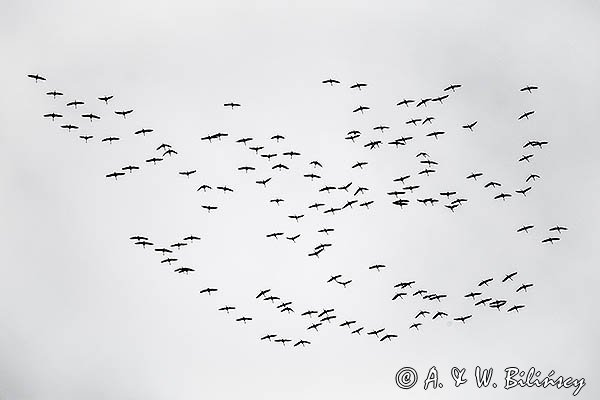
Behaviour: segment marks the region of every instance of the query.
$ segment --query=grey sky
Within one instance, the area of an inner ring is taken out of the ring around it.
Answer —
[[[598,208],[598,114],[600,10],[596,2],[369,1],[145,2],[135,0],[91,2],[20,2],[1,2],[0,43],[2,54],[0,133],[0,240],[3,257],[0,290],[0,399],[205,398],[301,399],[308,398],[432,398],[420,386],[404,392],[394,384],[394,373],[403,366],[415,366],[421,378],[430,366],[437,365],[446,387],[435,392],[438,398],[563,399],[572,395],[570,389],[474,389],[472,382],[455,390],[447,374],[451,366],[491,366],[498,372],[511,365],[587,379],[579,398],[597,398],[599,320],[596,311]],[[416,178],[427,195],[453,189],[470,200],[453,214],[440,205],[425,207],[413,200],[403,211],[389,203],[393,177],[416,172],[416,152],[427,151],[440,164],[438,174]],[[468,324],[429,321],[418,333],[407,329],[422,305],[414,298],[392,303],[393,283],[415,279],[417,287],[448,294],[448,302],[432,305],[455,315],[474,314]],[[489,295],[527,305],[519,314],[478,309],[462,297],[488,276],[498,281],[511,271],[519,271],[513,286],[530,282],[536,285],[526,294],[490,287]],[[376,201],[369,211],[360,206],[336,216],[308,212],[306,206],[317,201],[340,204],[352,196],[339,192],[329,196],[316,192],[324,184],[340,185],[350,182],[371,188],[361,199]],[[179,252],[181,264],[197,270],[188,276],[175,274],[150,250],[132,245],[128,238],[135,234],[148,235],[155,244],[167,245],[193,233],[203,240]],[[303,155],[298,159],[280,158],[292,171],[279,173],[234,139],[249,137],[278,153],[294,149]],[[499,201],[482,185],[493,178],[514,191],[531,172],[541,175],[528,197]],[[353,318],[367,329],[384,328],[400,337],[390,343],[349,334],[337,324]],[[422,109],[396,107],[400,99],[439,96],[454,81],[464,86],[442,104]],[[335,307],[338,321],[314,333],[300,311]],[[294,304],[295,315],[281,314],[274,305],[253,298],[264,287]],[[431,128],[447,131],[439,141],[424,136],[429,128],[410,128],[404,121],[427,115],[436,116]],[[163,141],[181,153],[156,168],[144,162]],[[257,340],[270,331],[297,340],[303,338],[313,343],[302,349]],[[529,139],[550,141],[527,166],[518,162]],[[82,128],[69,134],[41,115],[55,110]],[[132,162],[143,169],[115,183],[104,175]],[[549,227],[559,224],[570,228],[555,245],[541,245]],[[304,177],[313,158],[324,163],[322,182],[311,183]],[[264,238],[273,231],[303,234],[297,245]],[[195,192],[201,183],[231,186],[233,194]],[[354,282],[346,290],[324,282],[338,272]],[[305,256],[317,243],[334,243],[318,260]],[[397,150],[385,143],[404,134],[416,139]],[[209,144],[199,138],[217,132],[228,132],[228,139]],[[384,144],[376,152],[362,148],[365,141],[382,137]],[[343,138],[352,128],[364,132],[355,145]],[[79,116],[84,112],[95,112],[103,118],[91,124]],[[530,223],[537,227],[528,235],[515,234],[515,228]],[[74,98],[87,103],[75,112],[63,105]],[[315,232],[328,225],[337,229],[328,239]],[[210,298],[197,292],[208,285],[220,288]],[[38,72],[49,80],[36,84],[25,75]],[[127,120],[114,115],[113,110],[134,108]],[[95,99],[107,93],[116,96],[108,107]],[[258,170],[246,176],[235,168],[254,164]],[[518,92],[527,83],[541,86],[532,94]],[[334,88],[320,83],[330,76],[343,82]],[[460,125],[478,120],[474,133],[466,133]],[[43,93],[53,89],[66,93],[56,101]],[[364,115],[350,112],[361,103],[372,108]],[[111,145],[98,141],[112,134],[123,139]],[[216,310],[227,304],[238,307],[230,316]],[[200,204],[217,204],[220,208],[209,216]],[[155,130],[145,137],[131,134],[144,126]],[[360,80],[369,86],[360,92],[347,88]],[[527,110],[537,111],[530,121],[516,121]],[[465,175],[483,171],[483,180],[467,181]],[[389,267],[380,273],[366,269],[377,262]],[[286,217],[297,212],[307,215],[299,224]],[[245,326],[234,319],[242,314],[255,318]],[[188,180],[176,173],[185,169],[198,169]],[[371,129],[381,123],[392,128],[381,135]],[[254,181],[272,176],[274,180],[264,189]],[[221,105],[232,100],[243,106],[232,111]],[[267,201],[278,196],[287,200],[278,208]],[[350,169],[356,161],[369,161],[364,170]],[[287,138],[278,144],[268,139],[278,132]],[[95,135],[87,146],[76,136]]]

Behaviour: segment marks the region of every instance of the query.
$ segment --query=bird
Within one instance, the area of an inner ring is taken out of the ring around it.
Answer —
[[[71,124],[67,124],[65,125],[61,125],[61,128],[66,129],[70,132],[73,129],[78,129],[78,126],[76,126]]]
[[[559,234],[563,232],[561,231],[566,231],[569,229],[567,228],[562,226],[558,226],[557,224],[557,226],[550,228],[549,231],[555,231],[559,233]]]
[[[134,170],[138,170],[139,168],[139,167],[131,165],[127,165],[129,166],[122,167],[122,170],[128,171],[130,173]]]
[[[446,94],[438,97],[432,98],[432,100],[430,101],[436,102],[440,102],[440,104],[443,104],[443,100],[444,100],[450,96]]]
[[[337,80],[332,78],[330,78],[321,82],[324,84],[330,84],[330,86],[334,86],[332,85],[337,84],[341,83]]]
[[[384,331],[385,329],[386,328],[382,328],[380,329],[374,330],[370,332],[367,333],[367,335],[373,335],[377,337],[379,337],[378,335]]]
[[[454,191],[447,191],[445,192],[440,192],[440,195],[445,196],[449,199],[450,196],[456,195],[456,192]]]
[[[361,114],[364,114],[364,111],[371,109],[369,108],[371,107],[365,106],[360,105],[360,106],[353,110],[354,113],[359,112],[361,112]]]
[[[85,140],[85,142],[86,144],[88,140],[94,137],[90,135],[82,135],[78,137],[80,137],[80,138]]]
[[[362,87],[366,87],[368,85],[365,83],[358,83],[358,82],[350,86],[351,89],[357,89],[361,90]]]
[[[418,107],[422,105],[424,105],[426,107],[428,102],[432,100],[431,98],[424,98],[426,99],[422,99],[417,103],[416,107]]]
[[[448,314],[444,312],[439,311],[435,313],[432,319],[436,319],[438,317],[442,318],[446,316],[448,316]]]
[[[265,188],[266,186],[266,184],[272,179],[270,178],[266,178],[268,179],[260,180],[256,181],[257,184],[262,184]]]
[[[466,179],[474,179],[476,181],[478,177],[482,176],[484,174],[480,173],[472,173],[466,177],[468,178]]]
[[[396,105],[398,106],[405,105],[407,108],[409,104],[415,102],[415,100],[409,99],[403,99],[403,100],[397,103]]]
[[[340,327],[346,327],[350,328],[353,323],[354,325],[357,321],[352,320],[350,321],[347,320],[341,324],[340,323]]]
[[[158,248],[160,249],[155,249],[155,251],[159,252],[163,255],[167,253],[172,253],[172,250],[164,248]]]
[[[488,284],[494,279],[492,278],[488,278],[483,280],[477,285],[479,286],[481,286],[486,285],[484,286],[489,286]]]
[[[215,292],[219,290],[216,288],[211,288],[210,287],[200,290],[200,292],[201,294],[206,293],[209,295],[211,295],[212,292]]]
[[[502,281],[502,282],[506,282],[507,280],[511,280],[512,282],[512,278],[517,275],[518,272],[513,272],[511,273],[510,273],[506,275],[505,276]]]
[[[181,273],[189,274],[187,273],[195,271],[194,269],[185,267],[181,267],[176,269],[175,268],[174,272]]]
[[[229,188],[231,187],[223,186],[217,186],[217,190],[221,190],[224,192],[222,193],[233,192],[233,189]]]
[[[107,178],[111,178],[114,177],[116,181],[119,176],[124,176],[125,174],[121,172],[113,172],[106,175]]]
[[[308,330],[312,329],[316,331],[317,333],[318,331],[318,327],[321,326],[322,326],[322,322],[317,322],[319,323],[314,323],[310,325],[307,329]]]
[[[415,323],[411,325],[410,324],[409,329],[415,328],[413,329],[419,330],[419,326],[423,325],[421,324],[423,323]]]
[[[59,92],[55,90],[53,91],[47,92],[46,95],[50,95],[54,97],[52,98],[56,98],[56,96],[61,96],[64,94],[60,92]]]
[[[201,238],[197,236],[191,235],[188,236],[184,238],[183,239],[183,240],[187,240],[191,242],[193,242],[195,240],[201,240]]]
[[[140,133],[144,135],[145,137],[146,133],[150,133],[153,132],[153,129],[145,128],[138,130],[134,132],[135,135],[139,135]]]
[[[517,190],[514,192],[521,194],[525,197],[526,197],[526,193],[530,190],[531,190],[531,187],[528,187],[524,189]]]
[[[535,111],[531,110],[533,111],[524,112],[520,117],[519,115],[518,120],[520,120],[524,118],[529,119],[529,116],[533,114],[534,114]]]
[[[113,141],[117,141],[121,139],[118,137],[111,136],[109,137],[104,138],[100,141],[105,142],[109,142],[107,143],[112,144]]]
[[[229,315],[229,311],[234,310],[237,308],[233,306],[225,306],[218,309],[220,311],[226,311]]]
[[[96,115],[91,113],[86,113],[88,114],[82,114],[81,116],[85,118],[89,118],[91,123],[94,119],[100,119],[100,117]]]
[[[395,334],[388,334],[384,335],[381,339],[380,337],[380,341],[382,341],[386,340],[386,339],[391,341],[392,338],[396,338],[399,337]]]
[[[224,106],[227,107],[231,107],[231,109],[234,109],[236,107],[240,107],[241,105],[242,104],[231,102],[227,103],[225,103]]]
[[[75,100],[66,104],[66,106],[74,106],[74,107],[76,110],[78,105],[83,105],[84,103],[83,101],[79,101]]]
[[[396,300],[398,298],[402,299],[402,296],[404,296],[408,294],[404,292],[398,292],[400,293],[396,293],[392,298],[392,300]]]
[[[312,318],[312,314],[313,315],[318,313],[318,311],[312,310],[307,310],[307,311],[302,313],[301,315],[304,316],[308,316]]]
[[[522,290],[524,290],[526,293],[528,288],[533,287],[533,284],[522,284],[518,289],[517,287],[516,292],[518,292]]]
[[[123,116],[124,119],[126,119],[126,115],[127,115],[133,112],[133,109],[128,109],[130,110],[115,111],[115,114]]]
[[[264,289],[260,291],[256,297],[256,299],[258,299],[262,297],[265,297],[267,293],[268,293],[272,290],[270,289]]]
[[[365,327],[361,327],[357,329],[352,331],[351,334],[356,334],[360,335],[360,333],[364,328]]]
[[[472,315],[467,315],[465,316],[454,318],[454,320],[463,322],[463,324],[464,324],[466,320],[472,317]]]
[[[301,154],[297,152],[293,151],[289,151],[287,152],[282,153],[282,155],[289,155],[291,159],[292,158],[295,156],[300,156]]]
[[[52,112],[54,113],[49,113],[42,115],[47,118],[52,118],[52,120],[53,122],[55,118],[59,118],[63,117],[63,115],[56,113]]]
[[[532,93],[532,90],[536,90],[539,89],[538,86],[528,85],[520,89],[521,92],[525,92],[526,91],[530,93]]]
[[[502,199],[504,202],[506,198],[511,197],[512,197],[512,195],[508,193],[500,193],[493,198],[496,199]]]
[[[46,78],[37,74],[28,74],[27,76],[30,78],[34,79],[36,83],[39,81],[45,81],[46,79]]]
[[[150,162],[152,162],[155,166],[156,164],[156,162],[164,161],[163,160],[162,158],[154,157],[146,160],[145,161],[149,163]]]
[[[536,174],[531,174],[526,178],[526,182],[527,182],[530,180],[536,181],[535,180],[540,178],[540,176]]]
[[[525,225],[518,229],[517,230],[518,233],[523,232],[528,233],[529,230],[534,228],[534,225]]]
[[[517,161],[521,162],[524,161],[531,162],[529,161],[533,156],[534,158],[534,154],[527,154],[529,155],[524,155]]]
[[[472,122],[473,123],[463,125],[462,128],[469,129],[471,131],[473,131],[473,127],[477,124],[478,121],[476,121]]]
[[[482,305],[484,305],[491,300],[493,299],[490,298],[485,298],[475,303],[475,306]]]
[[[104,103],[107,104],[109,103],[107,102],[113,98],[113,95],[109,95],[111,96],[106,96],[98,97],[98,101],[99,100],[106,102]]]
[[[379,130],[382,134],[384,130],[387,130],[391,128],[388,126],[382,125],[378,125],[373,128],[373,130]]]
[[[561,239],[558,237],[550,237],[545,239],[544,240],[543,238],[542,243],[548,243],[552,244],[556,241],[558,241]]]
[[[445,91],[452,90],[454,92],[456,91],[454,90],[463,86],[460,84],[452,84],[450,85],[443,90]]]

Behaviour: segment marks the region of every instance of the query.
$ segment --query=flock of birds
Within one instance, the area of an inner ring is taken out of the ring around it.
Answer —
[[[285,216],[300,226],[307,212],[338,215],[356,207],[367,210],[375,204],[376,198],[372,188],[351,182],[313,186],[324,179],[326,170],[320,160],[309,159],[300,175],[307,180],[316,194],[321,198],[335,192],[347,197],[343,202],[336,204],[323,200],[303,205],[299,211]],[[453,214],[469,200],[450,188],[435,195],[414,196],[422,192],[429,176],[435,174],[440,164],[423,151],[416,153],[416,170],[391,179],[393,189],[386,192],[392,206],[407,207],[413,202],[432,207],[441,202]],[[292,149],[280,152],[278,143],[287,141],[282,134],[271,136],[271,145],[260,145],[251,137],[241,137],[234,140],[257,156],[257,164],[237,166],[237,171],[246,175],[263,174],[252,178],[257,185],[266,188],[271,187],[275,174],[299,170],[293,160],[302,159],[302,154]],[[417,331],[425,322],[449,318],[464,324],[473,317],[472,313],[455,315],[443,305],[449,295],[418,286],[414,279],[393,284],[391,301],[403,301],[406,297],[419,300],[413,321],[407,324],[410,331]],[[196,270],[180,265],[177,251],[202,239],[194,234],[168,245],[157,246],[146,235],[135,235],[130,238],[134,244],[143,248],[151,248],[161,257],[160,264],[176,265],[174,272],[186,275]],[[307,331],[316,332],[325,325],[340,320],[339,326],[356,335],[361,335],[365,326],[354,319],[338,319],[333,307],[315,307],[298,313],[300,317],[309,319]],[[499,297],[483,293],[493,282],[495,277],[485,277],[464,298],[471,299],[475,308],[505,309],[507,313],[517,312],[526,306],[520,301],[514,302],[506,296]],[[541,175],[530,173],[520,185],[510,190],[503,190],[504,185],[494,180],[488,180],[482,185],[485,190],[501,190],[492,199],[506,201],[515,194],[525,198]],[[461,89],[462,84],[450,84],[435,96],[417,99],[402,99],[395,106],[426,111],[429,104],[442,104]],[[283,300],[269,289],[261,289],[255,299],[278,304],[275,309],[288,314],[296,313],[292,300]],[[162,143],[145,160],[146,164],[158,165],[179,154],[170,144]],[[525,283],[511,287],[514,278],[519,274],[515,271],[505,275],[497,287],[522,297],[533,284]],[[523,155],[517,162],[528,164],[535,157],[534,149],[541,149],[550,143],[545,140],[528,140],[522,148],[533,151]],[[106,174],[106,178],[116,180],[141,169],[140,165],[132,162]],[[292,243],[298,243],[304,234],[277,230],[265,234],[266,240],[283,238]],[[436,117],[425,111],[423,116],[409,119],[404,123],[410,127],[431,127]],[[375,337],[384,342],[397,338],[398,334],[387,331],[384,326],[365,330],[366,335]],[[294,347],[310,345],[311,341],[304,338],[294,340],[269,333],[259,339],[283,343],[294,342]],[[196,188],[196,192],[220,191],[224,194],[233,193],[235,189],[225,185],[214,185],[203,182]],[[541,239],[542,243],[555,243],[568,228],[560,224],[547,229],[552,234]],[[319,240],[307,253],[310,258],[319,258],[334,243],[323,243]],[[353,280],[340,274],[334,274],[325,282],[346,288],[352,285]],[[409,145],[415,136],[401,136],[387,141],[387,145],[396,148]],[[201,137],[201,142],[211,143],[228,140],[229,134],[218,132]],[[350,130],[343,138],[356,146],[363,133],[358,130]],[[93,123],[108,116],[86,111],[78,116]],[[384,145],[383,140],[370,140],[360,144],[368,150],[375,150]],[[312,233],[321,237],[329,237],[336,229],[328,225]],[[464,179],[476,182],[483,180],[484,172],[472,170]],[[90,104],[76,99],[65,103],[68,109],[76,110]],[[68,132],[77,131],[79,127],[70,114],[69,122],[59,126]],[[111,104],[114,95],[100,95],[95,101],[105,108]],[[132,107],[111,111],[119,118],[131,118]],[[65,112],[59,110],[42,115],[52,121],[64,118]],[[438,141],[447,131],[435,129],[424,136]],[[478,121],[474,120],[460,126],[466,131],[476,133]],[[352,170],[361,170],[369,165],[369,161],[360,160],[348,167]],[[120,136],[107,136],[100,139],[101,143],[112,144],[121,140]],[[516,120],[529,120],[535,114],[533,109],[516,116]],[[200,206],[209,213],[219,209],[219,204],[204,203]],[[374,264],[367,267],[369,271],[380,272],[387,269],[386,264]],[[145,127],[132,132],[135,136],[151,134],[153,129]],[[524,224],[515,231],[526,234],[534,229],[534,225]],[[351,112],[364,114],[369,112],[370,106],[359,105]],[[188,179],[197,173],[196,168],[177,172]],[[280,206],[286,199],[275,196],[268,201],[276,207]],[[321,82],[333,88],[341,84],[338,80],[331,78]],[[533,85],[527,85],[519,90],[530,94],[540,89]],[[244,324],[254,320],[250,316],[242,314],[235,320]],[[366,83],[356,82],[349,89],[362,91],[367,87]],[[234,306],[225,305],[217,309],[228,314],[238,309]],[[391,128],[380,123],[372,129],[382,134]],[[85,143],[91,143],[95,137],[90,134],[83,134],[78,137]],[[45,92],[54,99],[60,99],[64,94],[56,90]],[[227,102],[222,105],[233,110],[243,106],[239,103]],[[199,292],[208,295],[217,292],[218,288],[206,287]],[[45,77],[35,74],[29,74],[36,83],[46,81]]]

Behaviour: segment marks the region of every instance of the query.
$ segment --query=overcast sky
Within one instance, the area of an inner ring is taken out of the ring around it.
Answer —
[[[513,366],[587,379],[579,398],[598,398],[600,320],[596,312],[599,219],[597,170],[600,7],[596,2],[523,1],[301,1],[152,2],[131,0],[30,2],[3,0],[0,15],[2,62],[0,109],[0,249],[3,255],[0,297],[0,399],[131,399],[250,398],[254,399],[357,398],[432,398],[421,384],[428,367],[437,366],[445,386],[434,394],[439,399],[565,399],[573,389],[476,389],[472,378],[464,387],[454,388],[448,372],[452,366],[466,367],[469,379],[475,366],[493,367],[501,386],[504,368]],[[168,267],[154,250],[134,245],[129,236],[145,235],[157,246],[168,246],[193,233],[203,239],[175,252],[178,262]],[[409,174],[418,191],[404,195],[411,204],[400,210],[386,193],[403,187],[392,179]],[[399,100],[442,96],[449,83],[463,84],[440,105],[397,107]],[[369,335],[352,335],[340,323],[346,320],[399,336],[384,343]],[[304,310],[334,308],[337,319],[315,332],[306,328],[318,319],[299,316]],[[463,295],[475,290],[509,302],[501,311],[476,306]],[[419,372],[419,384],[406,392],[395,386],[394,373],[406,365]],[[315,201],[338,207],[354,197],[360,202],[332,216],[306,208]],[[293,314],[281,313],[276,303],[254,299],[266,287],[283,301],[292,301]],[[179,152],[155,166],[145,162],[162,142]],[[280,156],[270,162],[234,140],[244,137]],[[408,330],[420,310],[448,312],[445,320],[425,318],[419,331]],[[439,163],[430,177],[418,175],[421,150]],[[454,191],[469,201],[451,213],[441,191]],[[393,301],[395,283],[416,280],[406,299]],[[555,224],[568,227],[557,244],[541,244]],[[449,295],[440,303],[411,295],[417,288]],[[130,163],[141,169],[116,181],[104,176]],[[196,191],[201,184],[232,187],[234,193]],[[285,345],[258,340],[269,332],[294,341]],[[270,233],[301,234],[296,243],[264,237]],[[319,193],[324,185],[341,186],[352,181],[350,192]],[[319,242],[334,244],[317,258],[307,256]],[[406,120],[434,116],[432,125],[411,127]],[[336,273],[353,282],[346,288],[326,281]],[[386,143],[403,135],[415,138],[397,149]],[[529,139],[549,141],[542,149],[522,148]],[[200,138],[221,131],[229,137],[210,143]],[[425,196],[441,199],[433,208],[415,201]],[[355,144],[344,138],[351,129],[363,132]],[[380,148],[371,151],[362,146],[370,140],[383,140]],[[41,116],[52,111],[65,115],[55,123]],[[518,91],[528,83],[541,88],[531,94]],[[102,117],[91,123],[80,116],[89,111]],[[196,270],[188,275],[172,272],[182,265]],[[64,105],[73,99],[86,102],[76,110]],[[311,171],[324,177],[313,182],[301,176]],[[514,232],[527,223],[536,227],[528,234]],[[38,73],[48,80],[36,83],[25,75]],[[518,314],[505,312],[513,304],[525,304]],[[53,89],[65,93],[57,100],[44,94]],[[369,84],[362,91],[348,88],[356,81]],[[231,100],[243,105],[234,111],[222,106]],[[59,127],[67,122],[80,126],[70,133]],[[517,271],[513,282],[500,283],[505,274]],[[279,161],[291,169],[279,172],[270,168]],[[507,201],[493,199],[500,192],[514,193]],[[513,191],[532,185],[526,199]],[[96,99],[102,95],[115,95],[107,106]],[[220,289],[210,296],[198,292],[208,286]],[[294,159],[280,155],[290,149],[302,154]],[[475,182],[465,178],[474,171],[485,174]],[[312,342],[306,348],[292,346],[300,338]],[[227,304],[237,308],[229,315],[217,309]],[[320,83],[329,77],[342,83],[333,87]],[[483,188],[491,180],[503,183],[499,189]],[[360,105],[372,108],[363,115],[351,111]],[[366,194],[352,196],[359,185],[370,188]],[[379,273],[367,268],[375,263],[388,266]],[[132,134],[143,127],[155,130],[145,136]],[[534,172],[541,179],[527,185],[524,180]],[[516,120],[520,114],[535,109],[529,120]],[[535,284],[526,292],[514,292],[523,283]],[[125,120],[113,112],[135,109]],[[99,141],[108,135],[122,139],[110,144]],[[257,169],[246,174],[236,169],[245,164]],[[243,315],[254,318],[246,325],[234,320]],[[326,226],[336,230],[328,236],[316,232]],[[380,134],[371,128],[383,124],[391,128]],[[268,201],[278,196],[286,200],[279,207]],[[477,287],[481,280],[494,277],[489,287]],[[473,314],[465,325],[452,318]],[[460,126],[478,120],[472,133]],[[351,166],[359,160],[369,162],[362,170]],[[264,189],[254,181],[273,177]],[[307,164],[315,159],[324,164],[321,170]],[[426,133],[446,131],[437,141]],[[532,153],[531,162],[517,162],[521,156]],[[277,133],[286,137],[279,143],[269,139]],[[218,205],[210,215],[201,205]],[[177,172],[198,170],[188,179]],[[78,135],[94,135],[87,145]],[[298,223],[287,216],[305,214]],[[373,200],[369,210],[357,204]]]

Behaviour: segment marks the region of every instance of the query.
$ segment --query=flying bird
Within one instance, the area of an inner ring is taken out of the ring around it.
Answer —
[[[361,114],[364,114],[364,111],[371,109],[369,108],[371,107],[363,106],[362,105],[353,110],[354,113],[359,112],[361,112]]]
[[[539,89],[538,86],[528,85],[520,89],[521,92],[525,92],[526,91],[530,93],[532,93],[532,90],[536,90]]]
[[[474,122],[462,126],[463,128],[468,129],[471,131],[473,131],[473,127],[477,124],[478,121],[474,121]]]
[[[366,87],[368,85],[365,83],[357,83],[353,84],[353,85],[349,87],[353,89],[357,89],[361,90],[362,87]]]
[[[330,78],[321,82],[324,84],[330,84],[330,86],[334,86],[332,85],[337,84],[341,83],[337,80]]]
[[[53,113],[44,114],[43,116],[47,118],[49,117],[53,119],[52,120],[53,122],[55,118],[60,118],[64,116],[60,114],[58,114],[53,112]]]
[[[120,115],[122,115],[125,120],[127,115],[133,112],[133,109],[131,109],[129,110],[115,111],[115,114]]]
[[[463,86],[460,84],[452,84],[450,85],[444,89],[444,91],[453,90],[451,91],[455,92],[455,90]]]
[[[47,79],[37,74],[28,74],[27,76],[30,78],[34,79],[36,83],[39,81],[44,81]]]
[[[533,111],[524,112],[520,117],[519,115],[518,120],[520,120],[524,118],[529,119],[529,116],[533,114],[534,114],[535,111],[531,110]]]
[[[98,97],[98,100],[104,101],[106,105],[107,103],[108,105],[108,101],[114,97],[111,94],[110,96],[106,96]]]
[[[64,94],[60,92],[59,92],[55,90],[53,91],[47,92],[46,95],[50,95],[54,97],[52,98],[56,98],[56,96],[61,96]]]

